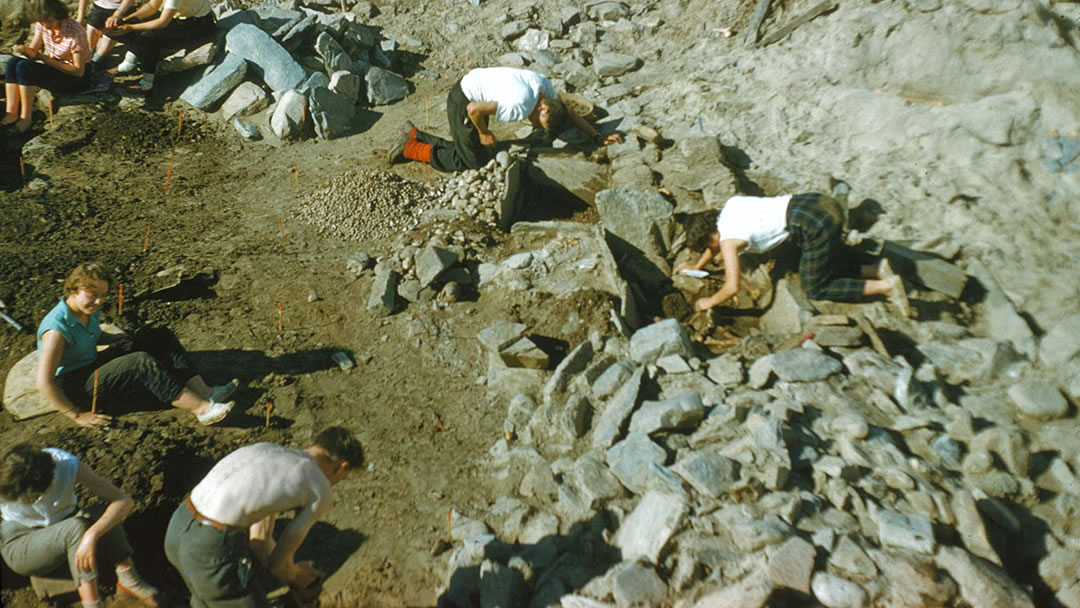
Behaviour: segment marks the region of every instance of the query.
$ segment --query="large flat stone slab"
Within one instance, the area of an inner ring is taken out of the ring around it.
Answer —
[[[297,88],[306,78],[306,72],[292,57],[287,50],[256,26],[242,23],[230,30],[226,37],[226,50],[252,63],[251,70],[262,79],[274,91]]]

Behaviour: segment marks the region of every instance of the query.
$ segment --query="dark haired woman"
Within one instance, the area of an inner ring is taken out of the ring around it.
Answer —
[[[87,404],[91,404],[96,383],[98,398],[106,409],[114,410],[118,398],[135,398],[149,396],[195,415],[200,423],[208,425],[222,421],[235,404],[226,400],[237,388],[238,380],[212,388],[193,370],[181,347],[169,333],[160,331],[148,338],[139,337],[132,348],[122,348],[118,345],[98,354],[96,344],[110,340],[100,329],[100,310],[113,283],[112,275],[101,263],[83,263],[72,271],[64,285],[65,297],[47,314],[38,327],[38,364],[36,387],[57,410],[81,426],[100,426],[108,423],[112,416],[83,410]]]
[[[34,23],[33,34],[29,45],[15,45],[15,52],[25,57],[12,57],[6,64],[5,83],[6,108],[4,117],[0,121],[1,126],[13,125],[19,133],[30,130],[34,99],[39,88],[44,88],[56,93],[75,93],[89,89],[89,74],[86,66],[90,51],[85,29],[69,16],[68,8],[59,0],[28,0],[26,7],[28,16]]]
[[[15,446],[4,455],[0,464],[0,555],[13,571],[24,576],[43,576],[53,574],[66,564],[76,585],[83,608],[100,608],[103,604],[98,593],[97,579],[99,555],[116,564],[117,592],[137,598],[146,606],[158,606],[158,590],[141,579],[134,567],[131,547],[120,525],[132,508],[133,500],[113,484],[70,453],[56,448],[39,449],[24,442]],[[105,510],[96,517],[77,508],[74,488],[77,483],[106,503]]]

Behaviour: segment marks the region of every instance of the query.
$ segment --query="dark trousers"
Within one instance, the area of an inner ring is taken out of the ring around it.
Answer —
[[[197,375],[179,342],[172,333],[164,329],[144,329],[137,334],[133,345],[113,346],[100,353],[93,364],[59,375],[60,388],[73,402],[84,407],[90,405],[94,388],[94,371],[98,370],[98,408],[101,413],[109,414],[122,413],[133,402],[152,399],[165,403],[171,403],[179,396],[187,381]]]
[[[857,271],[843,256],[844,211],[833,198],[814,193],[794,195],[787,210],[787,227],[793,243],[800,249],[799,274],[803,288],[811,298],[843,301],[862,299],[866,280],[840,277],[844,273]]]
[[[77,585],[84,579],[88,580],[96,577],[96,572],[79,571],[75,563],[75,553],[87,528],[99,518],[104,509],[98,508],[88,512],[78,511],[70,517],[45,527],[28,527],[13,521],[3,521],[0,525],[0,555],[13,571],[24,576],[47,576],[56,574],[66,565],[73,580]],[[133,551],[122,528],[119,524],[99,539],[96,548],[98,569],[103,564],[114,564],[130,557]]]
[[[447,113],[452,137],[451,141],[418,131],[417,140],[433,145],[430,165],[439,172],[456,172],[483,167],[494,155],[494,147],[485,146],[480,143],[479,134],[467,115],[468,99],[464,96],[459,80],[450,91],[447,98]]]
[[[125,44],[129,50],[138,58],[143,73],[153,74],[160,59],[162,49],[191,49],[199,47],[212,39],[215,32],[215,20],[212,14],[197,18],[174,18],[165,26],[159,29],[133,32],[117,35],[106,32],[112,39]],[[158,15],[154,15],[147,20],[157,19]],[[135,23],[139,21],[130,21],[126,23]]]
[[[167,559],[180,573],[191,594],[190,607],[195,608],[253,608],[257,605],[254,594],[249,588],[252,563],[247,530],[237,529],[222,531],[196,521],[186,503],[182,502],[174,512],[170,520],[165,537],[164,546]]]
[[[89,89],[89,61],[84,69],[84,76],[78,77],[67,74],[34,60],[13,57],[6,63],[5,83],[12,83],[24,86],[33,86],[43,88],[55,93],[62,94],[78,93]]]

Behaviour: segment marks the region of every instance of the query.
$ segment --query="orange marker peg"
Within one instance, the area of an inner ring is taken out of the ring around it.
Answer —
[[[171,175],[171,171],[173,164],[174,160],[171,156],[170,159],[164,184],[164,192],[167,193],[169,181]]]
[[[279,332],[283,330],[283,303],[279,301],[278,303],[279,321]]]
[[[471,71],[472,67],[471,56],[467,55],[466,60],[467,69]]]
[[[177,133],[178,137],[181,133],[182,129],[182,121],[183,123],[182,114],[182,107],[178,112],[178,128]]]
[[[148,225],[145,236],[144,243],[143,252],[144,254],[148,251],[149,241],[151,229],[151,225]]]
[[[119,284],[118,289],[118,305],[117,314],[118,316],[122,315],[123,299],[123,284]]]
[[[278,220],[279,218],[279,225],[281,234],[281,238],[284,245],[286,242],[286,235],[284,229],[282,216],[279,215]]]
[[[429,96],[428,92],[425,92],[425,128],[430,130],[429,109]]]
[[[294,161],[294,175],[295,181],[298,186],[299,183],[299,177],[298,179],[299,170],[298,161]]]
[[[91,413],[96,415],[96,407],[98,391],[99,377],[99,370],[96,369],[94,372],[94,378],[92,398],[92,402]]]
[[[272,401],[267,401],[265,408],[265,426],[268,430],[270,426],[270,421],[272,405]]]
[[[450,542],[452,541],[452,534],[451,530],[452,528],[451,524],[452,520],[452,509],[448,509],[447,516],[447,541]]]
[[[24,160],[21,154],[19,157],[20,181],[24,182],[25,180]]]

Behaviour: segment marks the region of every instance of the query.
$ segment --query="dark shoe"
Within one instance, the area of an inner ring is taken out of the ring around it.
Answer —
[[[411,140],[413,132],[415,128],[411,121],[407,121],[401,126],[401,131],[390,150],[388,156],[388,163],[392,165],[404,159],[404,151],[407,143]]]

